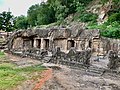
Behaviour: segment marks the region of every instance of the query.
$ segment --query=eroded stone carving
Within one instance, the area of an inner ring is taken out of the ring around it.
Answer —
[[[119,63],[120,65],[120,58],[118,57],[118,53],[116,51],[110,50],[108,53],[108,57],[109,61],[108,66],[109,69],[116,69],[120,67]]]

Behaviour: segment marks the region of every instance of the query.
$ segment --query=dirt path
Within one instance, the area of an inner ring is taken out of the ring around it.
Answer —
[[[103,75],[105,76],[101,76],[98,74],[92,73],[90,74],[84,70],[81,70],[71,69],[67,67],[63,66],[62,65],[61,69],[55,69],[53,73],[53,78],[46,83],[44,87],[43,85],[43,88],[39,90],[120,90],[120,78],[118,77],[111,76],[107,74]]]

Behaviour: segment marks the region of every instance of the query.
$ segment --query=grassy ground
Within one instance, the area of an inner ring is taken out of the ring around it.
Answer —
[[[2,53],[0,50],[0,57],[5,55],[3,51]]]
[[[4,52],[1,52],[0,50],[0,58],[1,60],[4,56],[5,58],[5,56]]]
[[[1,63],[0,64],[0,90],[4,90],[8,89],[13,88],[20,84],[24,81],[30,79],[37,78],[37,76],[33,76],[33,77],[32,76],[33,73],[38,72],[40,73],[41,72],[46,69],[40,65],[31,66],[23,68],[19,68],[15,65],[11,63],[7,63],[3,62]],[[5,56],[3,52],[0,52],[0,59],[1,61],[3,57],[3,60]]]

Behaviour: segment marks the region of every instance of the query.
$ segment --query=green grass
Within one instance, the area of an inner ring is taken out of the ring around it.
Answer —
[[[1,56],[5,55],[3,51],[2,53],[0,50],[0,56]]]
[[[5,56],[4,52],[1,52],[0,50],[0,62],[4,61],[8,61],[7,57]]]
[[[1,90],[10,89],[14,87],[15,87],[20,84],[24,81],[28,79],[27,77],[31,74],[33,74],[35,72],[40,72],[46,69],[40,65],[32,66],[23,68],[19,68],[15,65],[10,63],[4,63],[0,64],[0,90],[3,89]]]

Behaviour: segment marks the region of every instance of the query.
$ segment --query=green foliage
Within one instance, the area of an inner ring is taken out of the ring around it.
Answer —
[[[85,10],[85,5],[81,3],[76,3],[76,11],[79,13],[83,13]]]
[[[28,13],[28,23],[32,26],[42,25],[49,24],[55,22],[55,12],[53,8],[53,7],[50,6],[50,5],[43,2],[39,5],[40,4],[33,5],[29,8]]]
[[[15,28],[20,29],[27,29],[28,27],[32,27],[36,26],[45,25],[56,22],[61,24],[62,21],[70,14],[75,14],[75,15],[74,19],[78,21],[85,22],[96,22],[97,16],[97,15],[90,12],[87,12],[86,9],[87,5],[94,0],[47,0],[47,2],[42,2],[41,4],[37,4],[33,5],[28,9],[27,13],[27,17],[23,16],[20,16],[15,19],[11,13],[12,12],[4,12],[0,14],[0,29],[7,31],[11,31],[15,29]],[[112,0],[112,6],[112,10],[109,11],[109,15],[110,15],[108,22],[112,22],[111,23],[116,21],[119,22],[120,14],[119,15],[120,7],[120,0]],[[100,2],[102,2],[104,4],[111,1],[111,0],[100,0]]]
[[[12,14],[11,16],[11,12],[7,12],[3,11],[5,12],[0,13],[0,30],[3,30],[8,32],[14,30],[14,18]]]
[[[76,17],[75,15],[75,18],[78,18],[76,19],[82,22],[96,22],[96,21],[98,17],[97,15],[89,12],[86,12],[85,7],[85,5],[81,3],[77,3],[76,8],[76,9],[78,16]]]
[[[106,24],[106,28],[104,24],[105,29],[103,30],[101,30],[101,35],[106,37],[113,38],[120,38],[120,24],[117,22],[112,22],[111,24],[107,25]]]
[[[99,29],[101,33],[102,36],[112,38],[120,38],[120,24],[118,22],[114,22],[110,23],[108,22],[106,22],[101,25],[93,24],[89,24],[87,28],[90,29]]]
[[[63,21],[66,16],[67,16],[68,8],[65,6],[60,5],[61,6],[57,7],[56,13],[55,16],[57,19],[57,21]]]
[[[44,3],[41,3],[40,7],[39,8],[39,12],[37,16],[37,21],[38,25],[44,25],[49,24],[55,22],[55,13],[53,8]]]
[[[57,21],[57,22],[61,23],[68,15],[76,12],[76,7],[78,10],[77,5],[79,3],[83,3],[81,4],[86,5],[91,1],[93,0],[47,0],[47,2],[46,3],[42,2],[39,6],[39,4],[33,5],[29,8],[28,13],[28,23],[32,26],[43,25],[52,23]],[[90,21],[92,17],[93,18],[92,16],[90,19]],[[86,17],[85,15],[84,17]]]
[[[109,16],[108,21],[109,22],[111,23],[116,21],[119,22],[120,22],[120,12],[118,13],[113,13],[113,14]]]
[[[81,3],[85,5],[86,6],[87,5],[92,1],[94,0],[74,0],[74,2],[79,3]]]
[[[98,17],[97,15],[92,13],[85,12],[79,15],[81,16],[79,17],[81,22],[96,22],[96,21]]]
[[[36,26],[37,24],[37,17],[40,5],[38,4],[34,4],[36,5],[33,5],[29,8],[27,13],[28,15],[28,23],[32,26]]]
[[[100,1],[104,4],[108,2],[110,0],[102,0]]]
[[[120,0],[112,0],[112,10],[107,14],[109,14],[108,21],[100,25],[96,24],[98,23],[93,22],[89,22],[88,26],[86,27],[89,29],[99,29],[101,33],[102,36],[112,38],[120,38],[120,11],[119,13],[120,7]],[[101,0],[101,1],[104,5],[106,3],[110,1],[108,0]],[[89,14],[88,17],[90,17]],[[87,17],[88,21],[89,21],[89,20]],[[83,21],[85,22],[84,19]],[[84,15],[83,16],[84,18]]]
[[[28,27],[29,26],[27,17],[26,17],[22,15],[17,17],[16,18],[15,27],[18,29],[27,29]]]
[[[64,17],[68,17],[67,16],[70,12],[69,11],[69,7],[71,7],[67,4],[69,3],[70,4],[71,0],[54,0],[52,1],[48,0],[49,5],[50,3],[50,8],[51,6],[54,10],[54,16],[57,22],[60,22],[64,20],[66,18]]]

